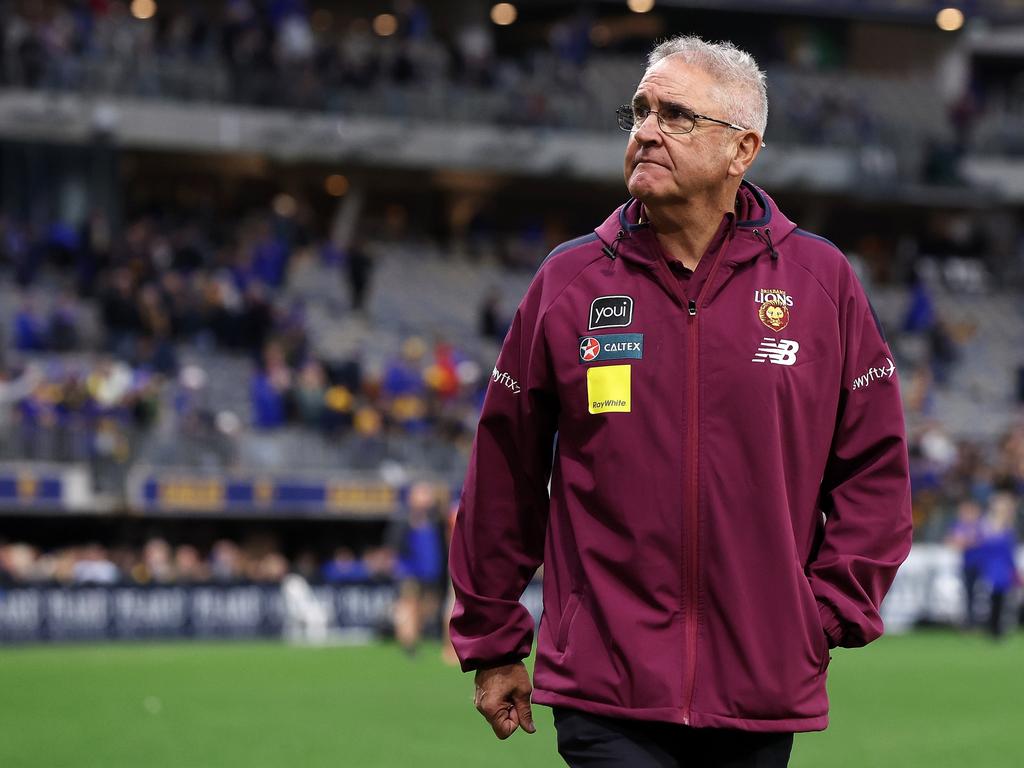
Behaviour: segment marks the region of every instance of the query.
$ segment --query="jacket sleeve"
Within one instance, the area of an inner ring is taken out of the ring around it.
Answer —
[[[548,487],[557,417],[557,401],[541,324],[542,276],[536,277],[516,313],[491,376],[473,446],[450,547],[450,570],[456,601],[450,624],[452,641],[464,671],[522,659],[530,654],[533,640],[534,620],[519,599],[542,561],[548,514]]]
[[[857,278],[846,263],[838,300],[842,363],[842,385],[834,435],[821,487],[820,504],[825,516],[824,532],[817,553],[809,568],[809,579],[830,646],[858,647],[877,639],[884,631],[879,609],[899,567],[909,553],[912,535],[910,482],[903,412],[895,366],[879,323]]]

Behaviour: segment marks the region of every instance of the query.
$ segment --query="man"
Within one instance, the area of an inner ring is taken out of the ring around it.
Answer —
[[[729,44],[678,36],[656,47],[630,105],[619,110],[619,126],[628,131],[624,172],[631,199],[594,232],[556,248],[539,270],[516,313],[487,391],[451,547],[451,571],[457,599],[450,630],[463,669],[476,671],[476,705],[501,739],[520,728],[533,733],[530,699],[553,707],[560,753],[571,766],[786,766],[795,732],[827,727],[825,672],[832,646],[862,646],[881,635],[880,601],[909,550],[911,531],[907,451],[895,366],[872,310],[847,261],[832,243],[797,228],[764,192],[742,179],[762,146],[767,108],[764,76],[750,56]],[[544,600],[533,686],[521,660],[531,651],[533,623],[518,597],[543,561]]]

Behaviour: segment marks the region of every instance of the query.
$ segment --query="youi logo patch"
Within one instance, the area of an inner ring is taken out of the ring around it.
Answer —
[[[633,297],[622,295],[596,297],[592,302],[590,309],[588,331],[603,328],[625,327],[631,324],[633,311]]]

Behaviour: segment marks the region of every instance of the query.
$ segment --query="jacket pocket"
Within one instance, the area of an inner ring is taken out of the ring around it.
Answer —
[[[556,648],[559,653],[565,652],[572,623],[579,608],[581,600],[581,594],[573,590],[569,597],[559,623],[556,638]]]
[[[831,659],[830,652],[829,639],[822,627],[820,634],[820,658],[818,672],[819,675],[825,672]]]
[[[802,566],[797,562],[797,567],[799,571],[800,588],[803,599],[806,604],[804,611],[810,626],[809,631],[815,634],[815,643],[811,646],[814,650],[814,658],[817,663],[817,675],[824,673],[831,659],[830,654],[829,639],[822,624],[817,600],[813,593],[807,576]]]

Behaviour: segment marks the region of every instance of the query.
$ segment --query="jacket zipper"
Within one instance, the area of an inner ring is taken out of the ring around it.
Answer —
[[[684,699],[683,724],[690,725],[694,692],[697,660],[696,648],[698,629],[699,553],[698,531],[699,527],[699,497],[698,434],[697,423],[699,407],[698,372],[699,359],[698,348],[699,339],[698,308],[703,305],[704,298],[714,279],[721,255],[728,247],[728,242],[723,242],[718,249],[708,275],[696,300],[690,298],[687,303],[689,346],[689,363],[687,367],[688,419],[684,449],[687,483],[686,511],[683,530],[685,538],[686,565],[684,590],[686,597],[684,623],[687,639],[687,655],[683,684]]]

